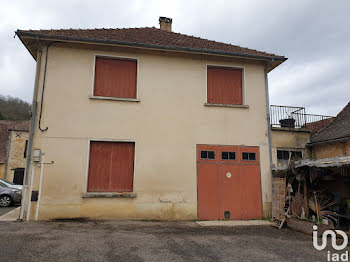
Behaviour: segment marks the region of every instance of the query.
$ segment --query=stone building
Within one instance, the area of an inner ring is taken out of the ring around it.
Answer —
[[[350,101],[337,116],[333,121],[322,130],[311,137],[311,142],[307,145],[311,150],[313,159],[329,158],[341,156],[345,156],[350,155]]]
[[[23,184],[23,179],[24,171],[26,164],[26,160],[27,146],[29,138],[29,127],[30,121],[10,121],[4,120],[0,122],[0,178],[4,179],[8,181],[13,182],[17,184]]]

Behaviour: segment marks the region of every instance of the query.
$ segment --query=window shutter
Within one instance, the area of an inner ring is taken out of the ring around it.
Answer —
[[[133,192],[134,161],[134,143],[126,142],[103,142],[93,141],[90,145],[89,174],[88,172],[88,192]]]
[[[242,78],[243,72],[241,69],[228,68],[216,67],[207,67],[207,102],[215,104],[225,104],[242,105],[243,101],[242,88],[243,82]]]
[[[127,60],[108,58],[100,57],[96,57],[95,65],[94,96],[112,97],[119,98],[136,98],[137,69],[137,61],[133,60]]]

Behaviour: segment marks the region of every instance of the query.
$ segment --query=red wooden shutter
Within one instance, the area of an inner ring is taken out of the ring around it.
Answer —
[[[114,97],[119,98],[136,98],[137,67],[137,62],[133,60],[125,60],[108,58],[96,57],[95,66],[94,96]]]
[[[215,67],[207,67],[207,102],[215,104],[229,104],[242,105],[242,70],[240,69],[227,68]]]
[[[124,142],[98,142],[93,141],[90,145],[90,155],[88,181],[88,192],[131,192],[133,189],[134,161],[134,143]]]

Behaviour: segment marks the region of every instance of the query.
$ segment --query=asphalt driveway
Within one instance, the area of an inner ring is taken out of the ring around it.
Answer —
[[[0,216],[5,214],[15,209],[16,208],[18,207],[16,206],[12,206],[8,207],[0,207]]]
[[[306,235],[285,229],[281,230],[268,226],[210,227],[202,227],[193,222],[160,222],[115,221],[111,222],[0,222],[0,261],[129,261],[304,261],[327,261],[327,251],[318,251],[313,248],[311,236]]]

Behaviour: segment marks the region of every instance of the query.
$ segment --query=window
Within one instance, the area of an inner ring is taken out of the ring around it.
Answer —
[[[201,151],[201,159],[215,159],[215,151]]]
[[[234,152],[222,152],[222,160],[235,160],[236,158],[236,153]]]
[[[127,60],[111,58],[100,57],[96,57],[95,63],[94,96],[110,97],[119,98],[136,98],[137,72],[137,61],[133,60]]]
[[[255,161],[256,159],[256,153],[244,152],[242,152],[242,160],[251,161]]]
[[[26,158],[27,154],[28,140],[26,140],[25,143],[25,145],[23,157]]]
[[[207,103],[218,104],[241,105],[243,104],[243,96],[242,92],[243,80],[242,81],[243,70],[241,69],[230,68],[218,67],[213,67],[211,66],[207,68]]]
[[[303,155],[302,151],[290,150],[277,150],[277,159],[280,160],[289,160],[289,156],[291,153],[291,159],[294,160],[302,159],[303,157]]]
[[[133,188],[134,160],[134,143],[126,142],[106,142],[92,141],[90,144],[90,151],[88,181],[88,192],[132,192]]]

